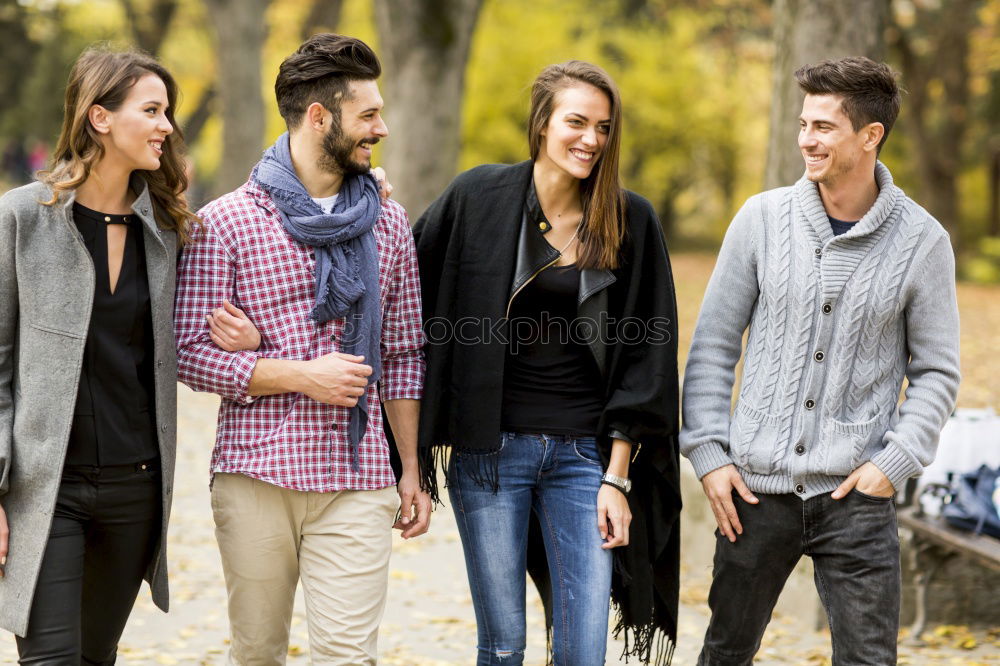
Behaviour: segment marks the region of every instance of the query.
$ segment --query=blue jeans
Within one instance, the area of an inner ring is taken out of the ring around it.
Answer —
[[[552,585],[553,611],[552,655],[555,666],[584,666],[605,664],[612,562],[611,550],[604,550],[597,524],[596,501],[603,471],[595,438],[503,433],[499,462],[499,492],[477,485],[463,469],[463,455],[451,455],[449,491],[462,541],[478,630],[478,666],[523,664],[526,641],[525,613],[526,553],[530,513],[534,511],[541,525]]]
[[[734,544],[718,533],[709,603],[712,614],[698,666],[750,666],[785,581],[803,554],[813,558],[817,589],[829,620],[832,638],[832,662],[834,666],[890,666],[895,664],[900,602],[899,544],[893,499],[873,497],[854,491],[837,501],[825,493],[803,501],[793,494],[775,495],[758,494],[759,505],[749,505],[733,493],[743,531]]]

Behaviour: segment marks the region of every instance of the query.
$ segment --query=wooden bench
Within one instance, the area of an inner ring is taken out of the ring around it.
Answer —
[[[910,530],[912,534],[912,546],[909,552],[914,571],[916,588],[915,618],[910,635],[912,640],[919,641],[926,625],[927,590],[933,575],[943,563],[956,556],[967,557],[988,568],[1000,571],[1000,539],[955,529],[942,518],[929,516],[921,511],[919,503],[900,508],[897,515],[899,526]]]

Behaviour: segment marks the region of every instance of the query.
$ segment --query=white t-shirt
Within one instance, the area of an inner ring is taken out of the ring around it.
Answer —
[[[324,213],[328,214],[331,212],[335,202],[339,195],[339,193],[328,197],[322,198],[313,198],[314,202],[318,204]]]

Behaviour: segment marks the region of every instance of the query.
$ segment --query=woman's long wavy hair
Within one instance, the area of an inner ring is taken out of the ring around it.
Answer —
[[[619,252],[625,232],[624,219],[625,198],[619,175],[619,157],[622,125],[620,96],[617,87],[608,73],[596,65],[577,60],[548,66],[537,77],[532,88],[528,132],[530,154],[533,161],[537,160],[544,142],[542,133],[548,124],[555,106],[556,96],[561,90],[584,83],[601,90],[608,98],[611,109],[611,122],[605,147],[590,175],[581,182],[585,222],[578,235],[580,245],[576,263],[582,268],[614,269],[619,266]]]
[[[159,226],[174,230],[182,244],[189,240],[190,225],[198,223],[198,218],[188,207],[184,194],[188,184],[184,169],[184,139],[174,117],[179,88],[170,73],[150,55],[136,50],[114,50],[103,44],[86,49],[75,62],[67,84],[62,128],[48,170],[38,171],[37,178],[51,188],[53,196],[45,205],[54,205],[64,193],[75,189],[85,182],[105,154],[100,135],[91,124],[88,115],[90,108],[95,104],[113,112],[120,108],[133,85],[146,74],[154,74],[162,80],[166,88],[169,106],[164,113],[174,129],[163,142],[159,168],[154,171],[140,170],[135,171],[147,183]]]

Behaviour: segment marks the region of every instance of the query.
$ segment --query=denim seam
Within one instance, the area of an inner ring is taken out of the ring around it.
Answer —
[[[562,646],[564,655],[570,651],[567,643],[569,634],[567,623],[568,612],[566,612],[567,603],[565,597],[565,582],[563,578],[563,564],[557,538],[552,529],[552,522],[548,513],[544,500],[539,498],[540,513],[544,515],[546,531],[548,531],[553,551],[556,564],[556,572],[559,584],[559,594],[560,606],[562,609],[562,625],[561,638],[564,644]],[[553,628],[555,624],[554,610],[553,612]],[[553,635],[553,645],[555,643]]]
[[[477,593],[472,595],[473,599],[473,603],[477,606],[476,611],[479,616],[485,619],[487,615],[485,608],[482,608],[480,601],[485,599],[478,575],[472,572],[478,568],[478,563],[475,554],[475,548],[470,548],[470,557],[473,561],[474,566],[469,568],[469,574],[470,586],[475,585]],[[466,513],[463,509],[455,514],[456,520],[461,519],[467,534],[471,534]],[[491,630],[489,623],[484,621],[484,627],[489,645],[489,649],[492,651],[494,643]],[[458,497],[458,504],[465,505],[462,501],[462,492],[460,487],[460,483],[455,483],[453,487],[455,493]]]
[[[836,641],[832,639],[836,633],[835,621],[832,611],[832,606],[829,597],[829,592],[827,584],[823,575],[822,568],[817,566],[814,559],[814,569],[821,599],[825,607],[828,622],[830,626],[831,636],[831,648],[832,650],[831,659],[833,663],[838,663],[837,654],[837,646]]]

